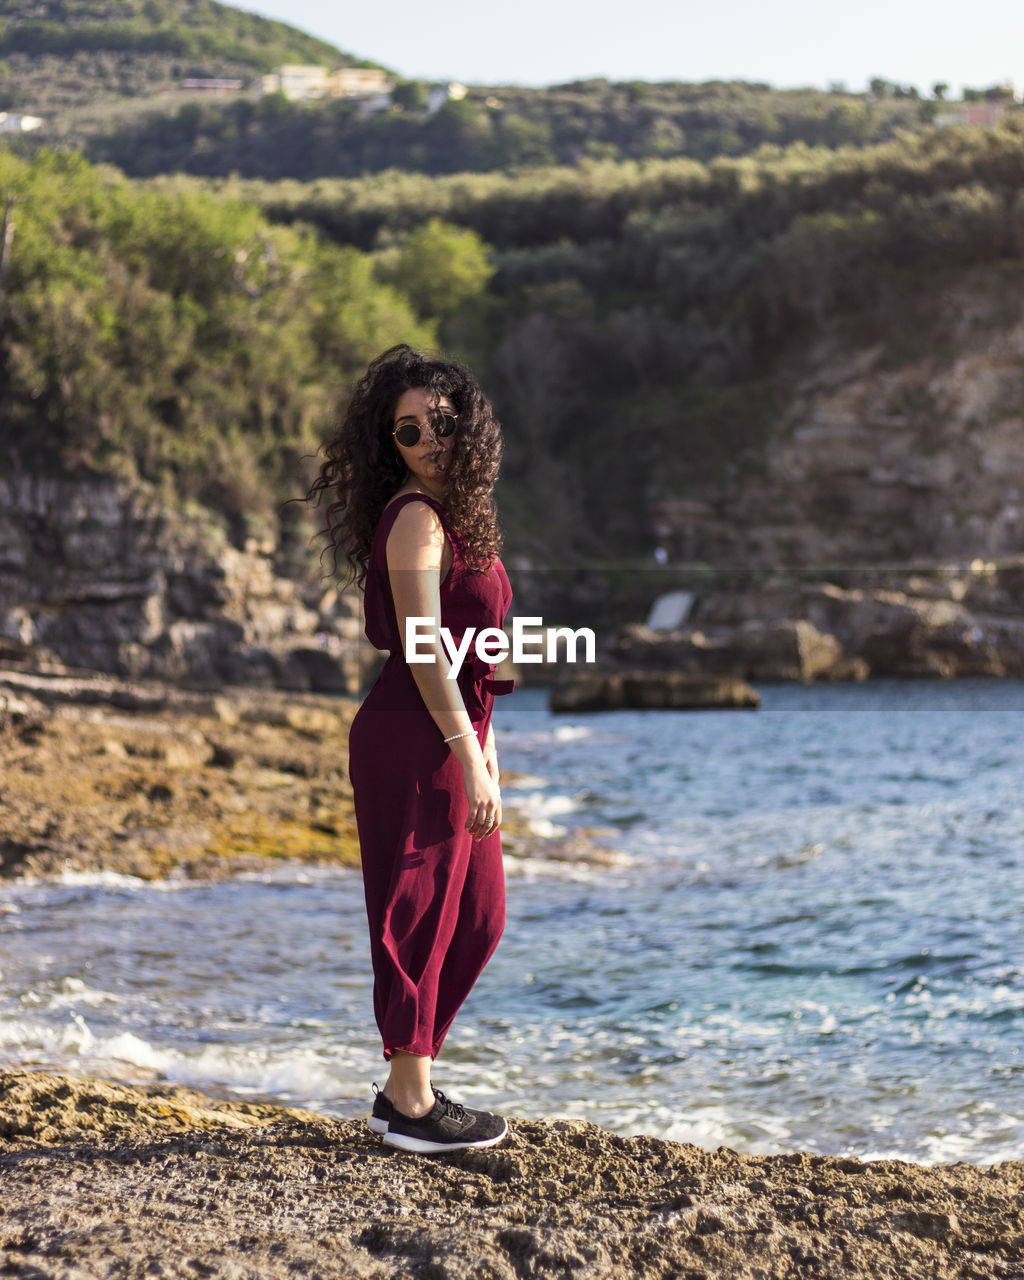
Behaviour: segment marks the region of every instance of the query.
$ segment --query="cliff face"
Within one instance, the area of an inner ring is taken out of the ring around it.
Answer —
[[[847,637],[795,600],[785,609],[752,591],[748,570],[807,570],[839,587],[920,595],[907,565],[941,564],[964,580],[926,587],[979,614],[1020,615],[1019,568],[990,583],[971,561],[1020,561],[1024,550],[1024,307],[1012,278],[980,274],[940,293],[923,291],[871,316],[825,322],[813,341],[781,362],[776,373],[777,423],[757,470],[716,485],[686,486],[654,503],[654,526],[673,563],[694,561],[741,571],[736,581],[719,574],[715,597],[700,600],[700,623],[736,621],[733,600],[746,601],[740,619],[810,618],[859,654],[863,636]],[[0,659],[19,657],[207,687],[225,683],[277,685],[286,689],[357,693],[373,672],[374,653],[361,641],[357,591],[341,596],[316,570],[307,551],[249,541],[240,550],[208,511],[174,512],[117,480],[86,474],[70,477],[17,473],[0,476]],[[582,598],[544,595],[526,572],[516,582],[517,609],[553,617],[579,614]],[[1015,637],[1006,670],[1017,670],[1020,644]],[[508,563],[516,564],[515,538],[509,538]],[[957,618],[960,633],[976,622]]]
[[[975,278],[957,287],[892,308],[855,331],[851,325],[825,324],[815,339],[779,372],[781,414],[759,474],[659,502],[656,513],[658,534],[674,558],[743,567],[864,567],[914,560],[960,563],[1013,555],[1024,550],[1024,305],[998,281]]]
[[[174,513],[148,496],[116,480],[88,474],[66,477],[21,473],[0,477],[0,655],[106,671],[134,677],[156,677],[209,688],[225,683],[271,684],[296,690],[355,691],[360,682],[358,600],[311,576],[293,577],[277,571],[273,549],[251,540],[239,551],[208,512]]]

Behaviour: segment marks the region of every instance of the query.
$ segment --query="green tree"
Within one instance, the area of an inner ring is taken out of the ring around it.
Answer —
[[[396,252],[383,258],[377,274],[409,298],[420,317],[438,317],[442,322],[458,314],[470,303],[481,296],[493,274],[486,244],[476,232],[449,224],[437,218],[432,218],[408,235]]]
[[[424,82],[416,80],[404,80],[398,82],[391,91],[391,101],[394,106],[406,112],[415,113],[425,110],[427,103],[427,88]]]

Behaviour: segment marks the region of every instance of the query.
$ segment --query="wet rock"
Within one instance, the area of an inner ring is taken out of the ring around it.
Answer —
[[[688,675],[718,675],[765,682],[864,679],[868,673],[868,663],[845,653],[834,636],[822,633],[811,623],[803,620],[771,622],[751,620],[735,628],[721,628],[716,636],[695,628],[660,634],[645,627],[633,625],[623,628],[610,655],[613,662],[634,663],[647,669],[672,671]]]
[[[341,651],[336,647],[332,649],[317,649],[299,646],[290,651],[287,660],[296,670],[296,678],[314,692],[350,693],[361,688],[361,665],[358,655]]]
[[[67,871],[107,870],[152,879],[174,874],[209,879],[265,868],[268,858],[357,867],[359,856],[347,756],[348,729],[358,704],[348,698],[232,687],[214,695],[150,681],[126,681],[95,673],[47,676],[0,668],[0,875],[52,877]],[[600,841],[615,833],[544,831],[526,814],[517,814],[514,789],[507,802],[507,854],[615,864],[622,856]]]
[[[635,624],[622,628],[607,654],[608,662],[686,673],[732,674],[753,681],[865,679],[868,675],[911,677],[1003,676],[1024,674],[1024,615],[1008,613],[1008,598],[1000,594],[1004,613],[972,613],[961,602],[969,596],[969,578],[911,576],[905,583],[922,594],[912,595],[894,586],[845,588],[829,582],[772,581],[738,594],[714,594],[700,601],[697,620],[691,628],[663,634]]]
[[[549,704],[551,711],[564,712],[629,709],[685,709],[754,708],[760,705],[759,695],[743,681],[735,678],[695,676],[669,672],[635,670],[627,672],[579,672],[562,678],[550,689]]]
[[[662,1280],[684,1276],[756,1280],[833,1276],[854,1280],[1014,1280],[1024,1272],[1024,1244],[1019,1209],[1024,1163],[1011,1161],[987,1170],[966,1164],[924,1167],[893,1161],[863,1162],[813,1155],[747,1156],[639,1136],[625,1139],[580,1121],[512,1119],[509,1138],[498,1148],[426,1159],[389,1150],[358,1119],[341,1121],[260,1103],[224,1101],[169,1086],[130,1087],[48,1073],[0,1072],[1,1270],[6,1274],[43,1277],[143,1275],[282,1278],[293,1276],[521,1280]]]

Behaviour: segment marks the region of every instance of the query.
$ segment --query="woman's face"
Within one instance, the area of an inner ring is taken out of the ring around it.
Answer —
[[[447,396],[434,393],[425,388],[412,388],[404,392],[396,404],[390,428],[392,432],[403,423],[414,423],[420,428],[420,438],[414,446],[403,446],[392,436],[394,445],[412,475],[423,486],[435,492],[443,489],[446,469],[450,460],[456,434],[444,438],[435,435],[434,426],[439,424],[439,413],[455,414],[454,406]]]

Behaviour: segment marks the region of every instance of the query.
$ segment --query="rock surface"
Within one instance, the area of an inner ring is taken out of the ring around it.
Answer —
[[[378,657],[362,637],[358,597],[318,578],[309,553],[291,555],[284,541],[276,546],[248,536],[233,544],[221,522],[208,510],[176,511],[161,504],[154,494],[111,477],[86,473],[62,476],[18,472],[0,478],[0,657],[22,653],[36,661],[99,670],[124,676],[171,680],[196,687],[215,688],[224,683],[272,686],[300,691],[357,693],[375,667]]]
[[[0,667],[0,875],[52,877],[67,871],[110,871],[154,880],[172,873],[207,880],[265,868],[269,858],[358,867],[359,851],[348,771],[347,730],[358,703],[349,699],[264,689],[227,688],[211,695],[151,681],[128,681],[92,672],[45,676]],[[595,828],[564,829],[528,813],[517,800],[515,773],[501,771],[506,800],[502,828],[503,851],[509,856],[617,866],[625,858],[608,843],[617,833]]]
[[[0,1072],[0,1273],[39,1280],[99,1280],[150,1275],[168,1277],[409,1277],[424,1280],[677,1280],[785,1280],[839,1276],[846,1280],[1014,1280],[1024,1275],[1024,1231],[1020,1211],[1024,1162],[983,1169],[965,1164],[926,1168],[896,1161],[865,1162],[805,1154],[758,1157],[641,1137],[621,1138],[584,1122],[512,1120],[510,1136],[496,1149],[427,1158],[393,1152],[367,1131],[363,1120],[339,1121],[260,1104],[232,1103],[161,1085],[133,1088],[51,1074]]]
[[[824,324],[814,339],[795,348],[790,366],[777,371],[779,412],[760,467],[662,499],[652,512],[657,537],[675,560],[775,569],[795,566],[816,567],[828,577],[828,566],[876,566],[916,559],[950,559],[964,566],[974,559],[1018,555],[1024,544],[1024,414],[1019,376],[1024,356],[1024,325],[1018,303],[981,272],[926,302],[922,293],[918,313],[911,321],[906,294],[895,309],[879,308],[866,326],[863,318]]]
[[[192,694],[153,682],[127,682],[90,674],[48,678],[0,668],[0,874],[54,875],[65,870],[107,870],[154,879],[175,870],[197,877],[221,876],[262,864],[268,856],[357,866],[358,850],[347,765],[347,730],[356,706],[352,700],[266,690],[226,689],[215,695]]]
[[[939,677],[1024,675],[1024,595],[1019,582],[1024,560],[997,567],[984,564],[957,576],[860,574],[866,585],[844,587],[828,581],[804,581],[779,575],[738,590],[716,590],[699,599],[692,625],[664,633],[634,623],[621,628],[603,655],[610,666],[633,666],[692,675],[729,675],[752,681],[860,680],[871,676]]]
[[[550,689],[549,706],[554,712],[579,712],[630,709],[689,709],[756,708],[760,702],[759,694],[742,680],[728,677],[698,676],[668,672],[636,670],[619,672],[581,671],[565,675]]]

